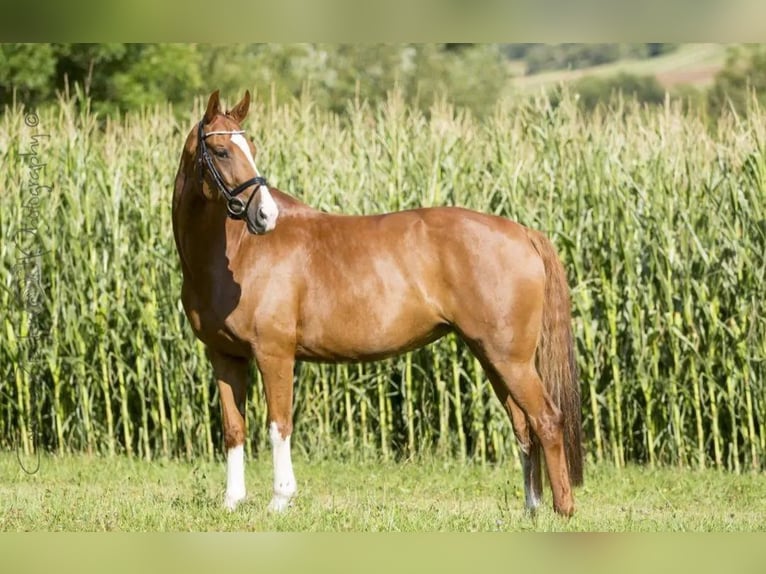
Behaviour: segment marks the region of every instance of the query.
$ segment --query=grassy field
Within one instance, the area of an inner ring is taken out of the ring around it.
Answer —
[[[160,461],[150,463],[125,457],[108,459],[87,456],[43,457],[38,472],[30,476],[21,469],[14,452],[0,454],[0,531],[34,530],[59,531],[551,531],[766,531],[766,477],[762,474],[736,474],[718,471],[697,471],[629,466],[620,470],[604,464],[587,468],[586,485],[575,492],[579,511],[572,520],[561,519],[549,509],[550,495],[547,490],[545,506],[534,519],[524,514],[521,472],[510,465],[461,464],[439,459],[406,463],[365,463],[314,461],[298,456],[295,464],[299,487],[298,499],[287,514],[275,516],[264,511],[270,497],[271,463],[265,460],[251,461],[247,468],[248,499],[234,514],[221,509],[225,471],[223,463]]]

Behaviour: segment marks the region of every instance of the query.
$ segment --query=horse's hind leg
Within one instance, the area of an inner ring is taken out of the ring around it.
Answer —
[[[514,402],[506,385],[498,375],[490,371],[490,379],[498,398],[503,405],[511,421],[513,429],[521,450],[521,458],[525,492],[525,506],[529,512],[534,513],[539,506],[542,498],[542,483],[540,449],[539,443],[534,433],[530,432],[530,427],[526,416],[519,406]]]
[[[563,442],[563,421],[561,412],[555,405],[545,389],[535,367],[533,359],[521,362],[500,359],[499,354],[489,353],[481,353],[480,357],[484,363],[499,397],[503,399],[503,385],[510,395],[511,405],[507,401],[503,401],[510,414],[517,436],[521,435],[520,440],[523,450],[526,439],[529,446],[529,471],[525,468],[525,487],[529,479],[530,495],[540,491],[539,485],[539,456],[535,451],[535,436],[544,454],[553,496],[554,511],[570,517],[574,511],[574,506]]]

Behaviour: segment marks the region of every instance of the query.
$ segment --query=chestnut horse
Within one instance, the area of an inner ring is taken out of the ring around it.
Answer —
[[[378,360],[421,347],[452,331],[460,335],[481,363],[509,417],[521,449],[527,509],[534,510],[542,499],[541,448],[545,458],[555,511],[568,516],[575,510],[571,487],[582,482],[580,397],[573,351],[569,294],[565,272],[550,241],[539,233],[502,218],[455,207],[426,208],[372,216],[347,216],[322,213],[267,185],[254,164],[255,149],[240,127],[250,105],[250,92],[232,109],[223,114],[217,90],[210,96],[203,119],[189,133],[182,152],[173,195],[173,228],[183,274],[182,301],[194,333],[206,346],[220,393],[227,460],[226,508],[232,509],[245,498],[244,466],[245,408],[249,362],[254,359],[263,379],[274,465],[273,497],[268,509],[278,512],[286,509],[297,490],[290,453],[294,365],[297,360],[331,362]]]

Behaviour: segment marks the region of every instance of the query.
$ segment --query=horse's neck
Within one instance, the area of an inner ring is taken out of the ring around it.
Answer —
[[[173,224],[176,243],[184,275],[189,279],[207,276],[213,277],[227,267],[228,262],[236,251],[243,235],[242,230],[235,230],[224,214],[218,211],[195,190],[186,187],[176,191],[174,197]]]
[[[254,240],[249,234],[242,223],[229,220],[223,212],[204,198],[200,190],[194,188],[194,165],[182,164],[177,179],[173,199],[173,225],[175,238],[184,274],[188,278],[208,278],[212,280],[225,269],[241,248],[245,248],[248,243]],[[271,189],[272,195],[277,202],[280,212],[276,226],[284,225],[293,217],[302,217],[316,215],[318,211],[298,200],[276,189]]]

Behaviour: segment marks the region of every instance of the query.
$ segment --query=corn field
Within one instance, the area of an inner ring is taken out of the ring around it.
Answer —
[[[266,97],[257,101],[245,126],[258,148],[257,163],[272,185],[326,211],[369,214],[419,206],[460,205],[508,217],[549,234],[558,248],[570,277],[587,457],[596,462],[726,468],[738,472],[766,467],[766,259],[766,114],[755,108],[746,119],[730,115],[711,125],[671,104],[649,109],[621,100],[585,118],[569,95],[553,108],[546,99],[502,103],[482,122],[439,102],[425,115],[407,107],[395,92],[379,107],[353,102],[343,118],[314,110],[309,98],[279,107]],[[182,112],[164,106],[115,119],[95,116],[84,102],[70,99],[39,111],[13,107],[0,116],[0,266],[2,270],[0,368],[0,448],[127,455],[149,459],[168,457],[218,457],[223,450],[217,393],[202,345],[195,340],[180,304],[181,274],[170,225],[172,186],[184,137],[202,114],[202,100]],[[480,461],[514,460],[517,452],[510,425],[479,364],[452,335],[420,351],[377,363],[340,365],[298,364],[296,374],[294,447],[308,454],[398,459],[433,454]],[[255,367],[247,411],[249,451],[257,454],[268,449],[266,405]]]

